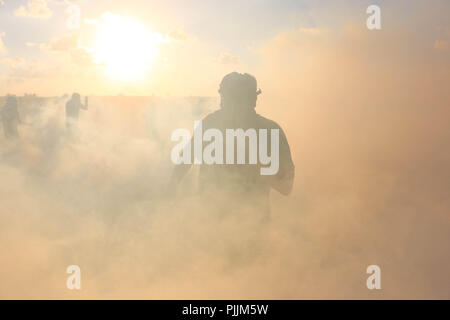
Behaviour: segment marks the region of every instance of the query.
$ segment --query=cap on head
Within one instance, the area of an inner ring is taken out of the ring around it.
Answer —
[[[232,72],[232,73],[225,75],[220,84],[219,93],[222,95],[227,95],[236,97],[245,96],[255,96],[261,93],[259,89],[257,92],[257,82],[255,77],[247,73],[244,74],[236,72]]]
[[[73,93],[72,95],[72,99],[81,99],[81,97],[79,93]]]

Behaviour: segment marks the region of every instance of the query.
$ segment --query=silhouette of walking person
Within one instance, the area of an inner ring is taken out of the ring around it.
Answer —
[[[9,139],[18,137],[18,125],[21,121],[18,110],[18,102],[16,96],[8,96],[6,103],[1,110],[1,116],[5,137]]]
[[[239,211],[249,209],[258,212],[263,216],[268,216],[270,212],[269,199],[270,190],[274,189],[284,195],[288,195],[293,187],[295,168],[291,156],[290,148],[283,130],[277,123],[256,113],[255,109],[258,95],[262,92],[257,89],[257,80],[251,75],[234,72],[225,76],[221,82],[219,90],[221,100],[220,109],[206,116],[202,121],[203,131],[212,128],[220,130],[225,137],[227,129],[253,129],[257,130],[266,129],[268,133],[273,129],[279,129],[279,168],[277,173],[273,175],[260,175],[261,163],[253,164],[235,164],[201,164],[199,172],[199,188],[200,194],[205,195],[205,204],[210,203],[224,211]],[[191,164],[180,164],[175,167],[168,187],[170,192],[174,192],[176,187],[190,169]],[[246,143],[244,151],[248,158],[248,143]],[[223,152],[225,159],[227,151],[225,146]],[[234,158],[238,154],[235,149]],[[235,142],[234,148],[239,147]]]
[[[66,128],[69,129],[69,130],[75,128],[78,121],[80,108],[81,109],[86,110],[88,109],[88,99],[86,96],[84,105],[81,102],[81,97],[79,93],[73,93],[72,97],[71,98],[66,104]]]

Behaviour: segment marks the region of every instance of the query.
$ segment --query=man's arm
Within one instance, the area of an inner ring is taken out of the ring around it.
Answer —
[[[289,195],[293,188],[294,179],[295,175],[295,168],[294,164],[292,160],[290,148],[286,137],[282,129],[280,127],[280,141],[279,145],[280,149],[279,151],[280,159],[280,167],[278,172],[276,175],[270,176],[269,182],[270,186],[279,192],[284,195]]]
[[[269,180],[270,186],[282,194],[286,196],[290,194],[293,188],[294,176],[294,170],[292,170],[292,173],[288,176],[281,177],[278,175],[270,176]]]
[[[85,100],[85,104],[83,104],[85,105],[81,104],[81,108],[85,110],[89,109],[88,108],[88,98],[86,95]]]

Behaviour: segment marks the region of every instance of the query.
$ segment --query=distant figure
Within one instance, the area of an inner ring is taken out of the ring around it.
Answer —
[[[80,109],[87,110],[88,108],[88,99],[86,96],[84,106],[81,102],[81,97],[79,93],[73,93],[73,94],[71,98],[66,104],[66,127],[69,129],[75,126],[78,120],[79,116],[79,111]]]
[[[18,137],[18,125],[21,121],[18,111],[18,102],[16,96],[8,96],[6,103],[0,111],[5,137],[9,139],[12,138]]]
[[[202,122],[203,132],[211,127],[220,130],[224,138],[226,129],[267,129],[268,133],[272,129],[279,129],[279,171],[273,175],[261,175],[260,171],[261,165],[257,164],[204,164],[200,165],[199,180],[199,187],[201,194],[205,195],[205,204],[208,202],[219,210],[228,212],[233,211],[252,210],[262,214],[260,216],[268,216],[270,212],[269,197],[270,190],[274,189],[284,195],[288,195],[292,191],[295,170],[286,136],[278,124],[273,121],[263,117],[255,112],[257,97],[261,92],[257,87],[257,80],[251,75],[234,72],[225,76],[220,84],[221,108],[205,117]],[[175,167],[169,186],[169,193],[173,191],[190,168],[188,164],[180,164]],[[248,151],[248,142],[246,146]]]

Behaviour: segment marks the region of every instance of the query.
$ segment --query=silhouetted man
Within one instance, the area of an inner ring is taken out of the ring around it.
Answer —
[[[13,138],[18,137],[18,125],[21,121],[18,111],[18,104],[16,96],[9,96],[5,105],[1,110],[1,116],[4,130],[5,138]]]
[[[199,182],[200,192],[205,196],[205,200],[220,210],[225,211],[255,210],[263,215],[270,213],[269,198],[270,189],[274,189],[286,196],[292,191],[294,176],[294,165],[291,158],[290,149],[285,135],[277,123],[261,116],[255,112],[257,97],[261,92],[257,87],[257,80],[251,75],[234,72],[225,76],[220,84],[221,108],[205,117],[202,122],[203,132],[211,128],[219,130],[225,138],[227,129],[253,129],[257,130],[264,129],[270,133],[274,129],[278,129],[279,135],[278,143],[279,149],[279,169],[274,175],[261,175],[261,163],[250,164],[248,160],[250,138],[246,138],[245,148],[246,160],[245,164],[223,162],[223,164],[204,164],[200,165]],[[173,190],[190,168],[190,164],[180,164],[175,167],[168,190]],[[235,159],[238,152],[235,148],[243,147],[235,142],[233,155]],[[227,147],[223,146],[223,158],[227,157]],[[194,154],[194,137],[189,146]],[[267,138],[268,150],[271,150],[271,139]],[[207,144],[203,141],[203,147]]]
[[[81,97],[79,93],[73,93],[72,97],[71,98],[66,104],[66,126],[69,130],[71,128],[77,123],[79,115],[79,110],[82,109],[87,110],[88,106],[88,99],[86,96],[84,106],[81,102]]]

